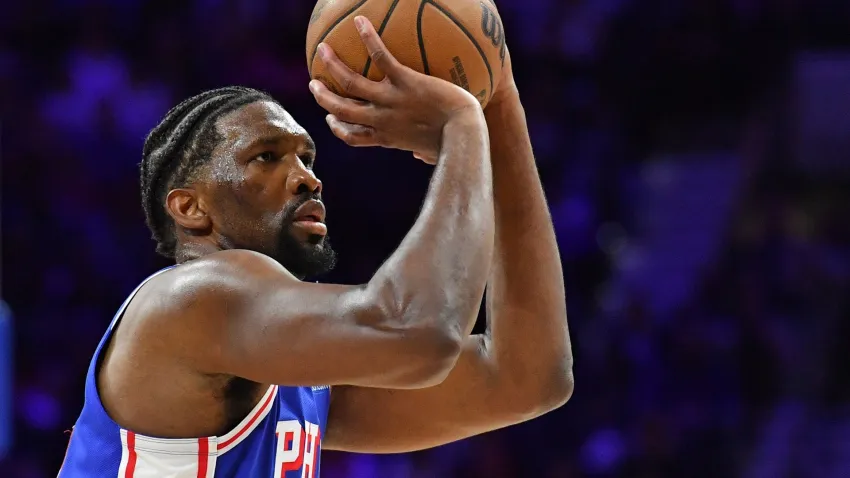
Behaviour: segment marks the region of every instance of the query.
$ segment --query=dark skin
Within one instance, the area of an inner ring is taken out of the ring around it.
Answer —
[[[324,214],[318,202],[306,203],[292,214],[314,219],[305,225],[286,220],[287,213],[308,194],[317,195],[322,186],[309,167],[314,153],[308,135],[280,106],[270,102],[253,102],[222,117],[215,124],[221,139],[208,163],[185,188],[170,190],[165,205],[178,230],[178,266],[149,281],[131,302],[116,330],[99,371],[98,384],[104,407],[118,424],[142,434],[166,438],[222,435],[252,407],[270,384],[289,386],[343,385],[405,389],[427,387],[443,381],[458,359],[465,331],[475,319],[489,272],[494,240],[494,213],[488,135],[484,115],[473,96],[455,85],[405,69],[386,53],[373,28],[364,38],[377,65],[394,80],[376,89],[371,109],[375,123],[383,126],[373,132],[329,118],[330,128],[342,138],[370,138],[388,147],[426,152],[438,159],[420,216],[401,244],[367,284],[352,285],[304,283],[286,267],[292,260],[279,254],[283,236],[293,239],[308,255],[321,253]],[[226,390],[240,382],[241,397],[229,397]]]
[[[119,424],[143,434],[177,438],[223,434],[251,408],[270,385],[332,385],[332,403],[323,448],[362,452],[397,452],[427,448],[529,419],[565,403],[572,391],[571,357],[560,264],[551,223],[531,151],[522,109],[508,66],[485,116],[473,96],[446,82],[415,73],[395,62],[369,24],[361,34],[377,66],[388,78],[374,83],[351,72],[326,48],[321,52],[338,82],[362,102],[341,98],[314,81],[310,86],[319,104],[332,113],[327,120],[333,132],[351,146],[384,146],[408,151],[437,165],[421,215],[401,245],[367,284],[356,286],[304,283],[273,258],[282,233],[290,233],[308,247],[323,248],[311,226],[280,226],[284,210],[307,191],[319,192],[321,184],[309,168],[314,152],[308,136],[284,111],[272,103],[254,103],[224,116],[217,125],[225,140],[215,151],[205,180],[168,194],[167,209],[178,225],[180,266],[150,281],[131,303],[114,336],[99,373],[99,387],[106,409]],[[487,334],[469,337],[485,285],[490,286]],[[249,146],[260,136],[274,136],[274,163],[252,159],[266,150]],[[245,400],[234,403],[224,392],[235,379],[248,384]]]
[[[533,155],[524,112],[512,73],[511,60],[508,52],[499,87],[484,113],[490,134],[495,205],[495,248],[488,283],[487,330],[484,334],[469,336],[472,324],[467,328],[459,359],[445,381],[433,387],[414,390],[394,390],[342,386],[334,388],[324,448],[351,452],[394,453],[426,449],[529,420],[562,406],[573,392],[572,353],[567,321],[563,274],[553,226]],[[364,91],[358,86],[370,83],[349,70],[336,57],[326,60],[339,85],[349,85],[348,95],[363,98]],[[328,111],[337,112],[344,101],[323,88],[318,100]],[[368,123],[369,117],[352,108],[348,113],[352,121]],[[427,160],[429,152],[415,152],[416,157]]]

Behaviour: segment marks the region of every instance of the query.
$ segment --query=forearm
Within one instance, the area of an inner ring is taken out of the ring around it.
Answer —
[[[563,273],[552,221],[536,166],[527,129],[524,111],[517,95],[511,93],[485,111],[490,133],[495,203],[495,250],[488,286],[487,303],[488,335],[491,357],[495,362],[501,382],[514,389],[537,390],[543,400],[563,401],[572,391],[572,355],[567,322]]]
[[[406,391],[349,387],[338,390],[331,414],[327,443],[334,449],[372,453],[403,452],[428,448],[531,419],[563,403],[572,391],[572,359],[566,317],[563,278],[552,225],[532,154],[523,112],[518,100],[514,103],[491,104],[486,111],[490,137],[495,205],[495,248],[489,276],[487,309],[488,325],[486,335],[468,337],[459,358],[446,379],[436,386]]]
[[[486,284],[493,250],[494,214],[492,187],[492,169],[489,159],[489,138],[483,115],[473,110],[462,114],[445,126],[441,151],[422,210],[416,222],[397,250],[380,269],[373,280],[380,287],[392,290],[394,304],[403,311],[404,319],[410,321],[437,321],[435,325],[450,327],[460,340],[466,326],[474,321]]]

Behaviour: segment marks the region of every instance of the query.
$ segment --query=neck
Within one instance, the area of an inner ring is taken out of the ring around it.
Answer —
[[[178,265],[204,256],[222,250],[222,248],[212,244],[189,243],[179,244],[175,252],[175,260]]]
[[[224,250],[229,248],[215,244],[202,242],[193,242],[189,243],[182,243],[178,245],[175,254],[175,263],[180,264],[194,260],[210,254]],[[301,281],[305,280],[306,276],[302,274],[297,274],[291,271],[288,271],[299,280]]]

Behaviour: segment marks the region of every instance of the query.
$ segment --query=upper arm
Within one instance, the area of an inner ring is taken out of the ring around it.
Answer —
[[[396,317],[391,298],[369,287],[307,283],[300,281],[268,257],[246,251],[227,251],[212,259],[186,265],[180,276],[173,277],[161,315],[168,318],[160,322],[168,329],[158,332],[171,338],[175,350],[196,369],[202,372],[234,375],[258,382],[297,386],[349,384],[406,388],[430,385],[443,379],[457,357],[457,344],[436,329],[418,322],[406,323]]]
[[[414,390],[394,390],[346,386],[333,388],[327,431],[322,443],[325,449],[364,453],[399,453],[426,449],[529,420],[562,405],[565,395],[559,390],[535,390],[519,383],[511,383],[505,374],[500,374],[489,347],[489,339],[485,334],[467,338],[456,365],[444,382],[432,387]]]

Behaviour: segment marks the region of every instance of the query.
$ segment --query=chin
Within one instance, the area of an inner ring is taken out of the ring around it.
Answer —
[[[327,236],[317,235],[311,235],[304,239],[298,240],[291,236],[283,240],[279,246],[278,253],[273,257],[292,273],[303,280],[306,277],[312,277],[319,276],[331,271],[336,266],[336,254],[331,245]]]
[[[324,247],[326,236],[321,235],[312,234],[307,237],[306,243],[307,247],[312,246],[316,248],[320,248]]]

